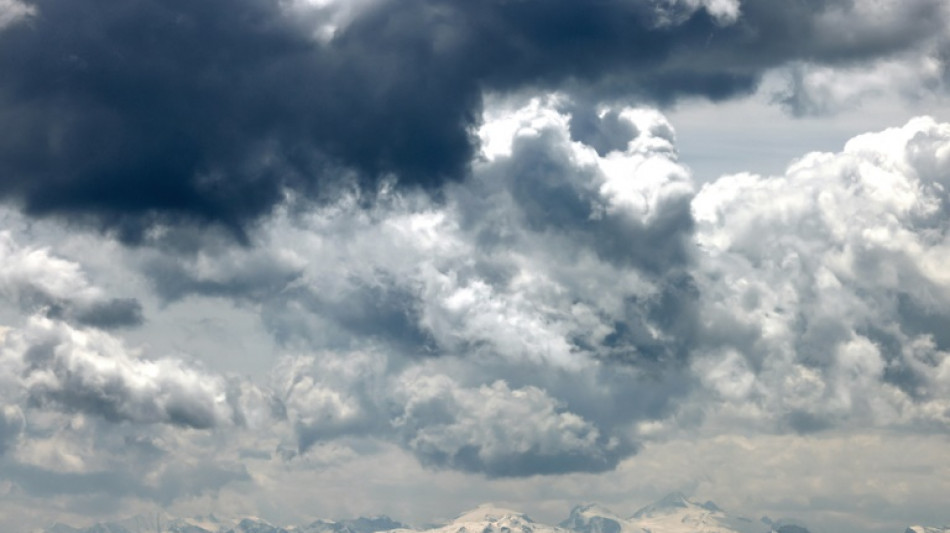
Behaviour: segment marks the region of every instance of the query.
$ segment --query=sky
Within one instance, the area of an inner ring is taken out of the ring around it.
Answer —
[[[497,502],[555,524],[576,504],[597,500],[623,516],[675,489],[733,512],[801,519],[817,532],[898,532],[910,524],[950,524],[950,270],[950,3],[929,0],[0,0],[0,530],[24,532],[57,521],[81,525],[158,509],[178,515],[258,516],[280,525],[381,513],[417,525],[438,522],[484,502]]]

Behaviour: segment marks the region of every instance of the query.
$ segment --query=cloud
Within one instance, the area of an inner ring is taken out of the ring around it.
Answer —
[[[385,435],[386,414],[381,408],[381,402],[387,393],[386,358],[380,354],[364,352],[341,354],[325,354],[318,360],[309,357],[284,359],[275,369],[273,380],[277,395],[281,402],[279,415],[288,419],[293,426],[297,439],[297,452],[304,452],[318,442],[331,440],[338,437],[370,435]]]
[[[170,462],[152,472],[148,478],[142,479],[140,473],[121,468],[84,472],[63,472],[32,464],[12,463],[0,465],[0,470],[6,478],[15,482],[28,493],[46,498],[66,495],[84,499],[87,504],[101,506],[108,512],[121,512],[123,500],[135,497],[153,501],[166,505],[182,498],[199,496],[205,493],[214,493],[229,484],[249,481],[248,471],[242,466],[235,464],[222,465],[211,462],[188,462],[192,464],[178,464]]]
[[[488,479],[604,473],[635,462],[640,451],[686,435],[742,432],[815,438],[841,431],[945,432],[948,393],[947,280],[941,267],[945,257],[948,126],[921,117],[900,128],[855,137],[840,153],[807,154],[780,176],[730,175],[698,188],[676,153],[676,133],[661,113],[646,108],[594,105],[558,92],[535,98],[491,97],[478,134],[482,149],[465,181],[445,186],[438,202],[426,194],[384,185],[371,197],[358,189],[303,213],[285,205],[256,229],[251,247],[195,233],[195,245],[170,254],[146,247],[122,250],[130,265],[149,276],[161,302],[237,303],[260,315],[283,357],[266,382],[225,376],[175,358],[141,358],[112,334],[47,315],[7,332],[2,359],[10,385],[4,403],[19,408],[28,424],[8,432],[7,455],[45,490],[61,475],[102,477],[103,494],[125,489],[146,500],[174,501],[173,493],[198,494],[248,480],[227,461],[245,461],[250,478],[264,488],[280,483],[282,469],[344,470],[359,457],[395,452],[433,472],[455,471]],[[34,255],[50,274],[27,276],[49,293],[79,293],[91,286],[80,267],[38,247],[11,245],[8,257]],[[180,449],[204,457],[220,452],[220,472],[182,487],[157,482]],[[119,441],[74,443],[96,427],[137,428],[146,434],[112,463],[102,457]],[[113,475],[133,459],[151,481],[133,490]]]
[[[537,386],[514,388],[502,380],[479,386],[467,386],[449,375],[424,367],[414,367],[401,374],[387,371],[385,357],[380,354],[364,353],[325,354],[318,359],[298,358],[285,360],[276,372],[282,405],[297,437],[297,454],[306,454],[317,445],[340,439],[369,437],[398,444],[429,467],[481,473],[493,477],[513,477],[581,471],[597,472],[614,468],[620,460],[636,452],[636,445],[617,423],[608,421],[603,429],[566,408],[564,403]]]
[[[950,126],[919,117],[900,128],[862,135],[850,140],[841,153],[810,153],[791,165],[784,176],[732,175],[704,186],[692,203],[697,222],[696,239],[705,256],[700,262],[707,276],[699,283],[708,315],[728,315],[752,335],[731,341],[732,349],[713,351],[695,360],[695,368],[707,385],[729,404],[741,405],[747,414],[805,432],[840,426],[914,426],[947,429],[949,340],[939,325],[949,315],[950,286],[941,266],[949,254],[945,237],[948,224],[946,194]]]
[[[198,249],[177,253],[171,253],[163,247],[155,250],[146,250],[139,256],[140,268],[151,282],[157,294],[165,301],[176,301],[191,295],[220,296],[249,301],[259,302],[284,289],[298,277],[303,266],[302,260],[294,250],[288,247],[280,250],[261,250],[254,248],[235,248],[212,238],[203,239]]]
[[[0,457],[16,443],[24,429],[24,419],[23,414],[19,407],[15,405],[4,405],[0,411]]]
[[[691,95],[720,99],[750,92],[766,70],[802,59],[818,64],[847,64],[911,49],[945,27],[938,0],[915,0],[882,8],[842,1],[815,4],[779,1],[575,2],[461,2],[434,0],[359,2],[351,6],[336,2],[211,1],[196,5],[165,0],[139,0],[121,5],[105,0],[94,6],[35,0],[29,24],[9,25],[0,35],[0,116],[10,133],[0,137],[0,196],[19,202],[30,215],[63,217],[108,229],[127,242],[146,241],[157,226],[215,223],[244,239],[250,226],[287,198],[327,200],[357,182],[370,191],[387,180],[431,190],[466,177],[478,146],[475,137],[485,92],[511,93],[526,89],[562,90],[593,101],[638,98],[665,103]]]
[[[368,345],[388,347],[393,357],[469,356],[580,367],[588,355],[661,361],[681,359],[691,328],[692,314],[673,309],[696,299],[687,270],[692,257],[690,200],[694,192],[688,171],[677,161],[672,128],[658,112],[618,107],[594,108],[585,118],[593,129],[605,124],[602,136],[615,135],[604,154],[572,137],[574,104],[565,97],[554,95],[517,103],[499,102],[488,110],[480,134],[485,150],[468,181],[445,189],[441,203],[424,195],[386,187],[367,202],[358,192],[304,214],[282,209],[255,235],[256,247],[239,247],[212,239],[203,249],[182,255],[142,250],[139,263],[161,296],[173,301],[192,296],[231,298],[248,306],[260,305],[263,322],[283,345],[298,350],[360,350]]]
[[[690,272],[694,259],[690,200],[695,192],[687,170],[677,160],[673,127],[657,112],[641,108],[601,106],[586,108],[563,95],[553,94],[538,99],[493,101],[479,133],[485,147],[468,181],[445,188],[440,203],[421,193],[383,187],[368,205],[358,191],[303,214],[283,207],[254,234],[255,246],[238,246],[212,233],[173,253],[149,248],[123,249],[128,265],[142,270],[164,303],[203,299],[202,306],[229,299],[259,315],[286,357],[267,384],[258,386],[245,379],[226,379],[171,358],[143,359],[131,354],[113,337],[51,321],[31,323],[37,338],[18,350],[42,362],[34,374],[54,378],[27,387],[35,407],[100,416],[107,420],[201,428],[279,426],[278,455],[304,462],[330,444],[374,441],[399,445],[434,468],[463,470],[497,477],[607,470],[637,451],[635,424],[666,417],[695,384],[685,364],[697,330],[697,296]],[[502,437],[467,450],[451,444],[484,419],[516,411],[521,398],[531,402],[538,427],[526,428],[525,447],[505,448]],[[454,404],[451,423],[408,410],[405,379],[450,383]],[[468,413],[470,407],[489,394],[498,395],[498,412]],[[578,134],[574,117],[581,114],[597,135]]]
[[[34,7],[28,4],[15,0],[0,0],[0,31],[9,26],[35,15],[36,11]]]
[[[6,300],[14,302],[24,314],[43,311],[48,315],[104,329],[137,326],[143,321],[141,304],[136,300],[131,298],[109,298],[102,289],[90,283],[80,264],[53,255],[48,249],[21,245],[10,231],[1,231],[0,236],[0,292]]]
[[[637,451],[632,443],[613,436],[603,435],[595,425],[566,409],[542,390],[532,386],[514,390],[501,380],[475,389],[465,389],[443,376],[425,376],[403,382],[399,395],[404,410],[393,422],[405,445],[425,464],[505,477],[580,471],[595,472],[613,469],[622,459]]]
[[[950,278],[946,276],[950,126],[922,117],[899,128],[858,136],[839,152],[806,154],[778,175],[734,174],[699,185],[678,153],[673,125],[655,108],[695,97],[715,100],[749,95],[763,79],[787,81],[778,103],[797,116],[832,113],[884,93],[916,99],[947,89],[947,8],[941,1],[684,0],[644,1],[264,0],[94,0],[93,5],[40,0],[28,4],[0,2],[0,199],[19,212],[0,234],[0,337],[0,516],[19,503],[90,515],[153,503],[288,513],[287,508],[364,510],[380,501],[398,512],[408,491],[439,502],[482,499],[488,494],[585,496],[673,489],[711,471],[738,502],[752,493],[775,494],[773,508],[832,507],[856,469],[840,469],[814,503],[800,497],[839,457],[879,459],[920,436],[919,473],[950,426]],[[916,493],[940,494],[942,479],[907,488],[898,458],[873,482],[895,488],[883,499],[900,506]],[[819,466],[789,482],[791,503],[774,487],[823,449]],[[874,442],[874,454],[846,453],[852,434]],[[314,482],[346,493],[312,500]],[[234,370],[258,373],[278,360],[269,377],[239,377]],[[354,488],[353,479],[383,480]]]
[[[559,95],[519,102],[500,102],[488,112],[482,134],[485,151],[468,182],[446,188],[443,202],[393,189],[383,192],[368,209],[351,197],[302,215],[271,220],[255,249],[235,248],[233,254],[204,254],[199,262],[183,259],[186,270],[218,274],[218,286],[241,288],[211,294],[242,299],[248,294],[260,294],[263,321],[290,351],[309,355],[286,358],[276,369],[272,385],[296,437],[294,456],[307,455],[328,442],[367,438],[397,443],[433,467],[479,472],[493,477],[607,470],[637,450],[632,426],[640,421],[665,417],[692,385],[685,362],[695,331],[696,290],[688,273],[692,260],[690,200],[694,194],[688,171],[677,162],[672,128],[658,112],[629,108],[594,109],[590,127],[605,125],[611,148],[604,153],[572,138],[572,102]],[[502,429],[496,441],[460,446],[471,429],[494,418],[508,422],[522,400],[531,404],[537,427],[525,427],[526,435],[509,435],[528,443],[507,450]],[[277,287],[228,265],[279,265],[296,263],[297,275]],[[413,395],[414,385],[431,383],[445,398],[443,415],[416,408],[435,401]],[[498,411],[472,413],[473,406],[497,396]],[[531,191],[552,191],[540,202]],[[263,281],[245,286],[242,279]]]
[[[831,114],[859,107],[863,101],[873,96],[896,94],[908,99],[920,99],[946,88],[946,62],[937,55],[940,51],[936,50],[928,54],[907,54],[849,68],[835,68],[821,65],[797,64],[785,70],[788,85],[774,95],[775,100],[797,117]]]
[[[163,423],[201,429],[232,422],[235,415],[227,397],[226,385],[223,379],[203,372],[175,359],[144,360],[129,352],[119,340],[101,331],[76,329],[64,323],[41,317],[32,317],[22,330],[11,330],[6,334],[0,355],[7,367],[12,367],[30,404],[70,412],[80,412],[101,417],[112,422]]]
[[[223,298],[260,306],[261,319],[289,356],[276,368],[267,392],[243,381],[203,380],[214,386],[188,401],[194,416],[174,420],[162,404],[109,409],[113,418],[208,428],[253,417],[252,427],[282,423],[281,455],[300,461],[331,443],[380,442],[397,444],[431,467],[502,476],[609,470],[638,450],[640,441],[715,424],[804,433],[847,427],[902,427],[918,431],[944,427],[946,336],[938,326],[947,312],[941,271],[945,127],[925,118],[895,130],[855,138],[840,154],[809,154],[791,166],[785,176],[728,175],[697,190],[675,150],[675,132],[662,115],[649,109],[588,105],[560,93],[536,98],[491,100],[479,131],[482,150],[467,181],[446,187],[439,203],[424,194],[383,187],[368,205],[358,191],[303,214],[283,209],[259,229],[254,247],[234,246],[211,235],[207,250],[165,255],[140,248],[141,267],[166,299]],[[479,441],[469,428],[506,418],[521,401],[536,423],[522,434],[498,428],[496,440]],[[161,372],[188,381],[202,372],[178,363]],[[174,398],[177,384],[155,384]],[[414,396],[412,383],[436,397]],[[483,403],[497,406],[498,411],[478,411]],[[421,409],[438,402],[443,411]]]

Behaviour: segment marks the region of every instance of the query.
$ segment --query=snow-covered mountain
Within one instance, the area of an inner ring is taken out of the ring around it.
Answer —
[[[145,514],[119,521],[98,523],[82,529],[63,524],[57,524],[33,533],[378,533],[382,532],[393,533],[810,533],[805,525],[792,521],[773,522],[767,518],[756,520],[729,513],[710,501],[702,503],[692,501],[681,493],[675,492],[625,518],[600,505],[592,504],[576,506],[567,518],[556,526],[536,522],[523,513],[493,505],[483,505],[461,514],[444,525],[415,529],[384,516],[335,521],[318,520],[306,525],[288,527],[276,526],[258,518],[222,519],[212,515],[178,518],[162,513]],[[911,526],[903,533],[950,533],[950,527]]]
[[[699,503],[691,501],[681,493],[675,492],[660,500],[639,510],[630,517],[625,519],[606,509],[595,505],[581,506],[574,509],[568,519],[561,523],[562,527],[570,529],[578,533],[770,533],[771,524],[727,513],[711,502]]]
[[[508,509],[491,505],[482,505],[470,511],[463,513],[445,525],[425,530],[425,533],[572,533],[565,529],[535,522],[525,514]],[[404,529],[392,533],[409,533],[414,530]]]
[[[559,524],[561,528],[580,533],[641,533],[641,529],[631,530],[631,525],[625,520],[604,507],[597,504],[587,504],[575,507],[571,512],[568,518]]]

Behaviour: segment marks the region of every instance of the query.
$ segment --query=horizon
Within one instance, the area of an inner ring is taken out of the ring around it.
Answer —
[[[752,530],[758,525],[764,528],[781,528],[787,526],[805,527],[809,533],[823,533],[823,529],[807,529],[808,525],[794,517],[744,516],[721,509],[712,501],[698,502],[679,491],[673,491],[656,501],[646,504],[629,514],[617,513],[595,502],[576,504],[561,521],[539,521],[517,510],[493,503],[483,503],[464,511],[446,520],[424,524],[409,524],[389,515],[375,515],[344,518],[338,517],[331,518],[325,517],[298,524],[273,523],[256,516],[242,516],[222,517],[212,514],[184,517],[172,515],[161,509],[108,521],[101,521],[83,525],[55,523],[48,527],[53,530],[60,525],[83,528],[108,527],[140,527],[143,520],[161,517],[180,527],[182,523],[195,525],[213,533],[220,531],[245,531],[247,527],[271,526],[292,531],[313,528],[339,526],[361,533],[381,531],[433,531],[473,523],[484,524],[478,527],[511,527],[511,520],[523,520],[541,527],[551,527],[557,530],[588,532],[595,531],[590,517],[601,517],[611,520],[621,520],[621,527],[638,527],[638,520],[673,515],[675,520],[681,520],[679,509],[685,504],[688,517],[691,505],[712,513],[701,520],[719,520],[711,517],[728,517],[749,523]],[[385,525],[367,525],[364,530],[361,521],[377,522],[386,521]],[[906,529],[921,527],[921,524],[909,524]],[[160,531],[165,527],[157,521],[155,527]],[[950,528],[930,528],[942,532]],[[585,513],[595,507],[595,514]],[[138,528],[129,531],[138,533]],[[715,527],[716,521],[709,525]]]
[[[113,520],[92,522],[79,526],[75,524],[61,524],[73,527],[94,527],[98,525],[123,524],[158,517],[174,520],[195,520],[199,524],[203,522],[218,523],[225,528],[234,527],[228,524],[235,524],[247,520],[282,528],[296,528],[307,527],[319,524],[333,524],[346,525],[363,520],[373,521],[380,520],[390,521],[405,527],[376,529],[375,531],[391,531],[405,529],[415,531],[425,531],[447,527],[464,522],[498,522],[513,514],[530,522],[562,529],[573,529],[566,523],[578,511],[585,511],[595,507],[598,512],[607,512],[611,515],[593,515],[633,521],[644,511],[669,510],[679,506],[670,504],[667,500],[680,500],[695,506],[760,523],[765,527],[771,524],[805,524],[794,517],[770,517],[764,514],[757,516],[744,516],[721,509],[711,500],[700,502],[690,498],[680,491],[674,491],[657,500],[638,507],[630,513],[616,512],[596,502],[588,502],[575,504],[562,519],[556,521],[535,519],[528,514],[499,502],[485,502],[459,512],[452,517],[439,521],[420,524],[407,523],[398,518],[383,514],[346,517],[323,517],[297,524],[285,523],[272,523],[257,516],[218,516],[212,513],[192,516],[175,516],[160,508],[151,511],[129,516],[119,517]],[[908,527],[921,525],[912,523]]]

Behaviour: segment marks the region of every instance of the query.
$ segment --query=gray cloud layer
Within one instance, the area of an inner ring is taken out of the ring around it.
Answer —
[[[355,195],[305,215],[285,214],[263,227],[258,248],[211,244],[229,252],[180,256],[133,252],[165,298],[231,296],[238,302],[259,302],[262,321],[290,353],[265,384],[231,380],[172,358],[143,359],[129,352],[115,336],[58,319],[37,317],[5,336],[4,360],[27,407],[96,416],[107,421],[210,429],[280,427],[282,457],[303,457],[329,442],[366,439],[395,443],[431,467],[477,472],[496,477],[610,469],[664,431],[702,424],[703,417],[766,429],[806,433],[841,427],[946,429],[945,336],[939,325],[948,309],[943,272],[947,127],[924,118],[885,133],[857,137],[840,154],[809,154],[780,177],[727,176],[696,191],[685,168],[677,163],[672,128],[656,111],[629,108],[599,109],[586,126],[614,133],[611,151],[582,143],[576,131],[575,103],[554,94],[517,103],[501,101],[488,111],[481,135],[483,152],[469,181],[447,188],[443,203],[390,189],[366,209]],[[72,264],[35,251],[49,278]],[[3,440],[14,443],[21,432],[12,413]],[[74,271],[71,283],[96,291]]]

